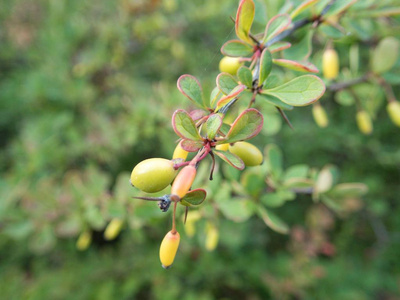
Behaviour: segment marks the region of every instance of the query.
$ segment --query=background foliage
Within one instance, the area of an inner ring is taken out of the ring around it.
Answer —
[[[379,90],[374,93],[366,86],[358,87],[361,100],[374,118],[374,133],[368,137],[359,133],[355,121],[355,107],[339,105],[330,92],[321,101],[330,116],[330,126],[322,130],[314,124],[310,108],[301,108],[287,113],[295,127],[294,131],[283,124],[278,114],[262,107],[267,114],[263,131],[253,142],[260,148],[273,142],[283,151],[285,169],[296,164],[307,164],[316,170],[333,163],[340,169],[340,182],[364,182],[370,190],[361,202],[351,203],[344,212],[337,214],[322,204],[313,202],[310,195],[301,195],[275,210],[291,227],[289,235],[274,233],[256,216],[240,223],[229,215],[216,219],[220,236],[218,248],[212,252],[205,251],[206,220],[197,221],[195,237],[183,239],[174,266],[168,272],[161,268],[158,259],[158,246],[171,221],[153,205],[130,198],[138,193],[128,184],[130,170],[141,160],[151,157],[171,157],[176,138],[170,124],[172,112],[178,108],[187,108],[189,104],[176,88],[176,79],[186,72],[200,79],[207,95],[213,87],[222,44],[234,36],[232,20],[238,4],[234,1],[121,0],[117,1],[30,1],[14,0],[3,3],[0,12],[0,129],[1,135],[0,180],[0,289],[5,299],[356,299],[394,299],[400,296],[400,250],[399,193],[400,139],[399,130],[391,123],[384,110],[385,98]],[[385,35],[399,37],[399,17],[389,19],[347,19],[351,35],[334,43],[341,59],[342,79],[349,73],[349,54],[353,44],[360,44],[360,73],[366,72],[371,51]],[[267,19],[275,15],[285,1],[257,1],[256,25],[262,31]],[[114,217],[126,218],[121,236],[111,242],[104,241],[103,234],[105,226]],[[78,236],[87,229],[93,231],[93,240],[88,250],[81,252],[74,247]],[[319,67],[326,38],[322,33],[314,38],[314,54],[311,61]],[[221,187],[221,194],[206,200],[202,207],[205,216],[212,216],[215,205],[224,195]],[[395,71],[391,76],[397,96],[399,90]],[[240,176],[228,169],[223,172],[227,178]]]

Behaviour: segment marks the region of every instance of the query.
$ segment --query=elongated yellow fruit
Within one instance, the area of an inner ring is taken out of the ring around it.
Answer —
[[[183,168],[178,174],[175,179],[172,185],[171,192],[172,195],[176,195],[181,199],[184,197],[191,187],[196,175],[196,169],[193,165],[188,165]]]
[[[224,151],[228,151],[229,147],[229,143],[225,143],[227,144],[221,144],[216,146],[215,149],[217,150]]]
[[[247,142],[237,142],[232,145],[229,146],[229,151],[234,154],[241,158],[245,165],[248,166],[257,166],[262,164],[263,160],[263,155],[261,151],[255,146]]]
[[[219,238],[219,234],[218,230],[214,224],[208,223],[207,225],[206,234],[206,238],[205,247],[207,251],[213,251],[217,247]]]
[[[327,127],[329,122],[325,109],[319,104],[315,104],[314,106],[313,104],[312,110],[313,116],[316,123],[319,127],[323,128]]]
[[[393,101],[388,104],[387,109],[389,116],[392,121],[395,125],[400,127],[400,102],[396,101]]]
[[[76,247],[79,251],[83,251],[87,249],[88,248],[90,244],[92,239],[90,231],[86,230],[81,233],[76,243]]]
[[[118,218],[113,218],[106,228],[104,235],[105,240],[112,240],[116,238],[120,232],[122,228],[123,224],[123,220]]]
[[[169,231],[164,238],[161,244],[159,254],[161,263],[163,268],[167,269],[171,266],[175,258],[179,245],[180,240],[180,236],[178,232],[174,233],[171,232],[173,231]]]
[[[326,49],[324,53],[322,58],[322,62],[323,76],[327,79],[334,79],[338,76],[339,70],[339,57],[337,53],[334,49]]]
[[[373,129],[373,125],[370,117],[367,112],[363,110],[364,111],[361,111],[357,112],[356,118],[359,129],[362,133],[368,135],[372,133]]]
[[[180,158],[184,160],[186,160],[188,155],[188,151],[185,150],[181,147],[181,143],[178,143],[174,151],[173,155],[173,159],[177,159]]]

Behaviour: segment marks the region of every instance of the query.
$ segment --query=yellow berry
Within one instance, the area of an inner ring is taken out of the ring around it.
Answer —
[[[175,179],[172,185],[171,192],[172,195],[176,195],[181,199],[186,195],[192,185],[193,182],[195,178],[197,172],[195,167],[191,165],[187,165],[181,170]]]
[[[362,133],[368,135],[372,133],[373,129],[373,125],[370,117],[366,111],[362,110],[362,111],[357,112],[356,118],[359,129]]]
[[[237,72],[240,67],[243,63],[241,62],[239,58],[235,57],[230,57],[226,56],[222,58],[219,64],[219,68],[221,72],[225,72],[230,74],[232,75],[236,75]]]
[[[395,125],[400,127],[400,102],[396,101],[393,101],[388,104],[387,109],[389,116],[392,121]]]
[[[172,231],[169,231],[164,238],[161,244],[160,249],[159,255],[163,268],[169,268],[172,264],[175,258],[179,245],[180,240],[180,236],[178,232],[173,233]]]
[[[227,144],[221,144],[216,146],[215,149],[217,150],[224,151],[228,151],[229,147],[229,143],[225,143]]]
[[[151,158],[143,161],[136,165],[131,174],[131,184],[141,190],[148,193],[154,193],[162,190],[170,184],[174,178],[177,172],[173,167],[173,161],[161,158]]]
[[[173,159],[181,159],[186,160],[186,159],[188,155],[188,151],[184,150],[181,146],[181,143],[178,143],[174,151],[173,155]]]
[[[118,218],[115,218],[111,220],[111,221],[108,225],[105,230],[104,235],[105,240],[112,240],[116,238],[120,232],[122,228],[123,224],[123,220]]]
[[[337,53],[334,49],[326,49],[324,53],[322,58],[322,62],[323,76],[327,79],[334,79],[338,76],[339,70],[339,57]]]
[[[261,151],[255,146],[247,142],[237,142],[232,145],[229,146],[229,151],[234,154],[241,158],[245,165],[248,166],[257,166],[262,164],[263,160],[263,155]]]
[[[216,246],[217,248],[219,238],[219,234],[218,230],[214,224],[210,223],[207,224],[206,233],[206,239],[205,246],[206,250],[211,251],[215,250]]]
[[[316,123],[319,127],[324,128],[328,126],[329,121],[325,110],[321,105],[318,104],[314,104],[312,110],[313,116]]]
[[[81,233],[76,243],[76,247],[79,251],[83,251],[87,249],[88,248],[90,244],[92,239],[90,231],[86,230]]]

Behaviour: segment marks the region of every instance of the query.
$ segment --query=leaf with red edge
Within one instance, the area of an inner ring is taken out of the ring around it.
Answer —
[[[309,62],[301,62],[284,59],[273,59],[273,63],[280,66],[293,70],[297,71],[304,72],[318,73],[319,71],[317,67],[311,63]]]
[[[246,86],[244,85],[239,85],[231,91],[231,93],[223,97],[217,102],[217,106],[215,110],[216,111],[217,111],[227,104],[232,100],[237,97],[245,90]]]
[[[225,143],[232,143],[249,139],[257,135],[261,131],[263,124],[263,117],[261,113],[257,110],[253,108],[251,108],[243,111],[237,118],[232,125],[224,140]]]
[[[213,154],[214,153],[226,162],[235,168],[239,170],[243,170],[245,166],[244,162],[236,155],[228,151],[225,151],[213,150]]]
[[[205,190],[200,188],[196,189],[194,189],[188,192],[181,200],[181,204],[185,206],[200,205],[205,199],[207,194]]]
[[[291,24],[291,19],[289,15],[285,14],[279,14],[281,15],[277,15],[270,20],[267,25],[265,31],[263,42],[264,43],[270,40],[288,28]]]
[[[199,141],[188,140],[186,139],[184,140],[182,140],[181,145],[180,143],[182,149],[189,152],[196,152],[202,148],[203,146],[203,142]]]
[[[203,108],[205,107],[203,101],[203,94],[202,89],[200,83],[197,78],[191,75],[185,74],[179,77],[177,82],[177,86],[180,92],[184,95],[197,106]]]
[[[189,112],[190,116],[193,120],[194,121],[196,121],[200,119],[208,114],[209,113],[201,109],[197,109]]]
[[[261,55],[260,60],[259,79],[259,85],[262,85],[269,75],[272,69],[272,58],[271,53],[267,50],[269,49],[264,49]]]
[[[223,122],[221,116],[217,114],[211,114],[206,123],[207,137],[209,140],[213,140],[222,125]]]
[[[255,13],[255,5],[253,1],[251,0],[241,0],[238,7],[235,24],[235,28],[237,37],[242,40],[251,44],[255,44],[249,36],[250,30],[254,19]]]
[[[216,81],[217,86],[219,89],[223,94],[228,95],[234,88],[238,86],[238,83],[236,79],[230,74],[224,72],[222,73],[221,73],[217,76]]]
[[[199,133],[193,120],[187,112],[183,110],[176,110],[173,115],[172,118],[172,125],[174,130],[177,135],[184,139],[192,140],[197,141],[202,141],[202,138]]]
[[[268,47],[268,50],[272,53],[270,54],[274,53],[287,49],[291,47],[291,43],[287,42],[284,42],[280,41],[282,42],[277,42],[272,45]]]
[[[250,56],[253,52],[253,47],[250,45],[240,40],[231,40],[227,42],[221,47],[221,53],[226,56],[235,57],[245,57]]]

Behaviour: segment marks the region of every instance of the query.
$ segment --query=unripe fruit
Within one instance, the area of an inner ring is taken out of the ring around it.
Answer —
[[[314,119],[316,123],[319,127],[324,128],[328,126],[329,121],[325,110],[321,105],[317,104],[318,105],[313,105],[312,111]]]
[[[248,166],[257,166],[262,164],[263,160],[263,155],[261,151],[255,146],[247,142],[237,142],[234,144],[229,146],[229,151],[234,154],[241,158],[245,165]]]
[[[218,145],[214,148],[217,150],[224,151],[228,151],[229,149],[229,143],[224,144]]]
[[[195,178],[197,172],[195,167],[191,165],[188,165],[183,168],[179,173],[175,179],[172,185],[171,192],[172,195],[176,195],[181,199],[184,197],[189,190]]]
[[[218,230],[214,224],[209,223],[207,224],[206,233],[206,241],[205,246],[206,250],[211,251],[215,250],[218,244],[219,234]]]
[[[244,63],[240,62],[240,59],[236,57],[230,57],[226,56],[222,58],[219,64],[219,68],[221,72],[225,72],[230,74],[232,75],[236,75],[237,72],[240,67]]]
[[[162,190],[170,184],[174,178],[177,172],[173,167],[173,161],[161,158],[151,158],[143,161],[136,165],[131,174],[131,184],[141,190],[148,193],[154,193]]]
[[[88,248],[90,244],[92,239],[90,231],[85,231],[81,233],[76,243],[76,247],[79,251],[83,251],[87,249]]]
[[[359,129],[362,133],[367,135],[372,133],[373,129],[373,125],[370,117],[367,112],[363,110],[364,111],[361,111],[357,112],[356,118]]]
[[[180,240],[180,236],[178,232],[172,233],[172,231],[169,231],[164,238],[161,244],[160,249],[159,255],[163,268],[169,268],[172,264],[176,255],[179,245]]]
[[[393,101],[388,104],[387,109],[389,116],[392,121],[395,125],[400,127],[400,102],[396,101]]]
[[[339,70],[339,58],[337,52],[333,49],[326,49],[324,53],[322,58],[322,62],[323,76],[327,79],[334,79],[338,76]]]
[[[113,218],[106,228],[104,235],[105,240],[112,240],[116,238],[120,232],[122,228],[123,224],[123,220],[122,220],[118,218]]]
[[[187,151],[183,149],[182,150],[181,143],[178,143],[174,151],[173,155],[173,159],[181,159],[186,160],[186,159],[188,155],[188,151]]]

